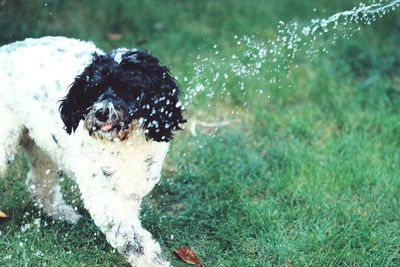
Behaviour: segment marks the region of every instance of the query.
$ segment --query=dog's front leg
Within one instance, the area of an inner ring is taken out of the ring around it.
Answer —
[[[104,181],[106,180],[93,178],[88,180],[78,181],[82,196],[85,206],[89,211],[94,221],[105,235],[109,243],[127,258],[128,262],[133,266],[143,267],[154,266],[171,266],[168,262],[162,259],[160,245],[152,238],[151,234],[142,227],[139,218],[141,198],[136,195],[123,193],[118,187],[114,187],[106,182],[97,182],[100,180]]]

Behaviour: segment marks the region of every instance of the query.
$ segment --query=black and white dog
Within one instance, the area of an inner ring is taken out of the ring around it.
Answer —
[[[149,193],[159,180],[161,168],[168,149],[168,143],[173,137],[174,132],[180,129],[180,124],[185,122],[182,113],[183,109],[179,100],[179,88],[166,67],[161,65],[158,59],[148,53],[125,49],[117,49],[106,55],[91,43],[62,37],[45,37],[38,39],[29,39],[0,47],[0,112],[2,119],[0,130],[0,171],[5,171],[15,152],[17,145],[21,142],[30,164],[30,170],[27,175],[27,185],[34,198],[46,214],[58,220],[64,220],[74,223],[80,218],[76,211],[64,202],[59,188],[59,174],[61,170],[69,174],[78,184],[84,204],[96,224],[105,235],[110,244],[126,257],[132,266],[170,266],[162,257],[159,244],[154,240],[149,232],[142,228],[139,217],[141,199]]]

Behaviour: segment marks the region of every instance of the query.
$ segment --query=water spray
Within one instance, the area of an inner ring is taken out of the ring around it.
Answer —
[[[217,62],[205,57],[198,56],[195,64],[193,77],[189,79],[185,76],[184,81],[188,83],[188,90],[184,100],[184,106],[186,107],[191,104],[196,96],[201,93],[206,93],[206,97],[212,98],[216,93],[214,86],[217,82],[222,85],[219,89],[220,94],[229,94],[229,90],[226,89],[228,79],[235,77],[239,80],[236,86],[246,95],[245,78],[258,79],[264,79],[261,70],[264,65],[268,63],[270,67],[268,71],[272,73],[272,77],[266,82],[272,84],[280,84],[282,77],[282,72],[286,73],[286,76],[290,75],[290,69],[294,62],[299,50],[303,50],[310,59],[319,52],[328,52],[327,48],[320,45],[315,44],[319,37],[329,32],[331,29],[334,30],[333,36],[328,39],[328,44],[335,44],[338,38],[337,32],[341,33],[340,38],[350,38],[353,34],[361,29],[361,25],[371,25],[372,23],[400,6],[400,0],[388,1],[383,0],[369,5],[362,3],[350,10],[337,13],[327,18],[317,19],[312,19],[309,25],[302,27],[296,22],[287,24],[282,21],[278,22],[276,38],[265,41],[258,41],[255,36],[234,37],[234,42],[239,46],[244,48],[243,53],[234,55],[230,58],[223,58]],[[212,52],[218,54],[218,46],[214,45]],[[205,77],[210,73],[213,78],[209,80]],[[264,89],[256,89],[256,92],[263,93]],[[358,24],[358,28],[353,26]],[[224,69],[222,74],[220,69]]]

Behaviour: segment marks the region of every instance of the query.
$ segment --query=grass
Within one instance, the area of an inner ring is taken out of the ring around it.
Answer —
[[[400,53],[398,47],[400,40],[398,10],[363,28],[349,39],[338,39],[334,46],[330,43],[334,31],[316,40],[316,46],[328,47],[329,53],[317,53],[310,61],[305,48],[299,52],[294,63],[290,63],[290,75],[286,78],[286,70],[266,63],[260,70],[260,74],[246,78],[230,76],[225,85],[220,80],[213,82],[215,72],[228,73],[230,66],[221,63],[223,58],[244,54],[243,46],[237,46],[234,36],[253,35],[255,40],[264,41],[274,37],[278,21],[296,21],[306,26],[312,18],[324,17],[352,7],[358,1],[331,1],[327,3],[309,3],[285,0],[275,1],[86,1],[5,1],[0,10],[0,45],[30,36],[61,35],[93,40],[105,50],[120,46],[145,48],[158,55],[165,64],[171,66],[183,89],[192,87],[193,67],[197,55],[210,59],[202,63],[207,71],[199,78],[216,95],[210,99],[205,93],[198,95],[188,109],[188,130],[193,120],[239,120],[215,132],[198,126],[196,138],[187,130],[181,132],[173,142],[163,173],[163,180],[143,204],[142,218],[144,226],[161,242],[165,256],[176,266],[188,266],[176,258],[173,251],[183,245],[189,245],[202,259],[206,266],[400,266],[400,142]],[[26,163],[19,153],[4,180],[0,178],[0,208],[12,217],[0,223],[0,266],[125,266],[124,259],[109,246],[84,209],[75,190],[68,191],[74,184],[66,179],[64,188],[70,202],[76,202],[84,217],[76,226],[48,221],[34,205],[23,185],[27,169]],[[122,33],[120,41],[111,39],[108,33]],[[245,90],[238,89],[238,82],[244,80]],[[269,84],[270,78],[276,78],[278,82]],[[265,93],[255,93],[262,87]],[[224,86],[229,94],[222,93]],[[219,53],[215,55],[215,43]]]

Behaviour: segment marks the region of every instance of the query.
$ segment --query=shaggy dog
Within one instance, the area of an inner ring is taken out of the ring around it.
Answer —
[[[17,145],[21,143],[30,164],[30,169],[27,175],[27,185],[35,200],[47,215],[55,219],[75,223],[80,217],[75,210],[64,202],[59,185],[59,177],[62,170],[74,178],[79,187],[85,208],[89,211],[94,221],[104,234],[110,244],[126,257],[127,261],[134,266],[170,266],[162,257],[159,244],[154,240],[149,232],[142,228],[139,217],[141,201],[152,189],[159,180],[161,168],[174,132],[180,128],[179,124],[184,122],[181,105],[178,99],[179,88],[166,67],[159,64],[158,59],[148,53],[125,49],[117,49],[106,55],[91,43],[62,37],[46,37],[38,39],[29,39],[0,47],[0,112],[2,119],[0,130],[0,171],[4,172],[14,155]]]

